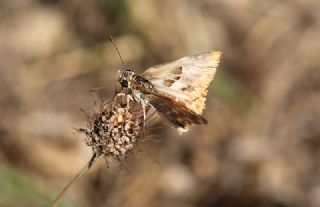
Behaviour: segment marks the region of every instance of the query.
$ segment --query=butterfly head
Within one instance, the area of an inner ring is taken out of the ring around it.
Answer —
[[[119,83],[123,86],[121,87],[130,88],[131,88],[131,84],[133,79],[134,73],[134,72],[130,70],[127,70],[123,71],[119,71],[118,74],[118,79]]]

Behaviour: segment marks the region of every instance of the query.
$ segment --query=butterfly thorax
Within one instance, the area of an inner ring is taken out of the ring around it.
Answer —
[[[120,74],[119,73],[118,80],[124,89],[128,89],[127,90],[134,100],[141,104],[143,111],[144,120],[146,117],[146,107],[149,106],[149,100],[145,99],[145,94],[155,93],[156,91],[155,87],[146,79],[141,76],[134,73],[133,71],[129,70],[125,70],[125,71]]]
[[[141,91],[144,93],[154,93],[156,92],[156,88],[146,79],[130,70],[126,70],[120,74],[118,79],[120,84],[123,86],[121,87],[127,88],[132,91]]]

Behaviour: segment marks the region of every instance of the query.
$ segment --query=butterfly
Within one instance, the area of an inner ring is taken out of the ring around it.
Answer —
[[[208,52],[196,55],[184,57],[171,62],[151,67],[143,72],[141,75],[136,73],[131,70],[118,71],[118,80],[124,89],[125,88],[134,100],[142,104],[143,108],[146,106],[151,106],[177,128],[180,134],[188,130],[188,126],[199,124],[207,124],[207,120],[202,116],[208,91],[208,87],[214,78],[221,56],[221,52],[218,51],[214,52]]]

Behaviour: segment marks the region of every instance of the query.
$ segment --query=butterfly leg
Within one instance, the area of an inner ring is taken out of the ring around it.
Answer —
[[[145,124],[146,116],[146,112],[145,107],[146,109],[145,104],[142,100],[141,103],[143,111],[143,119]]]
[[[129,110],[129,104],[130,100],[134,100],[133,99],[131,95],[127,95],[127,107]]]
[[[133,100],[132,96],[128,94],[122,93],[118,93],[118,95],[117,93],[115,97],[124,96],[126,96],[127,100],[126,99],[127,103],[127,109],[131,108],[130,107],[129,104],[130,100]]]
[[[145,102],[141,99],[140,98],[140,103],[142,107],[143,113],[143,129],[145,129],[146,115],[146,106]]]
[[[117,93],[115,96],[115,98],[123,96],[127,96],[126,95],[125,93]]]

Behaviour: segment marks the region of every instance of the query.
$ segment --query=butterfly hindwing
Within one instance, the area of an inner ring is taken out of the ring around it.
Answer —
[[[200,115],[197,114],[190,110],[185,106],[176,102],[170,98],[163,96],[159,94],[155,95],[156,94],[149,94],[145,96],[145,97],[152,106],[163,116],[168,120],[177,128],[187,129],[188,124],[189,125],[200,124],[206,124],[207,120]]]

